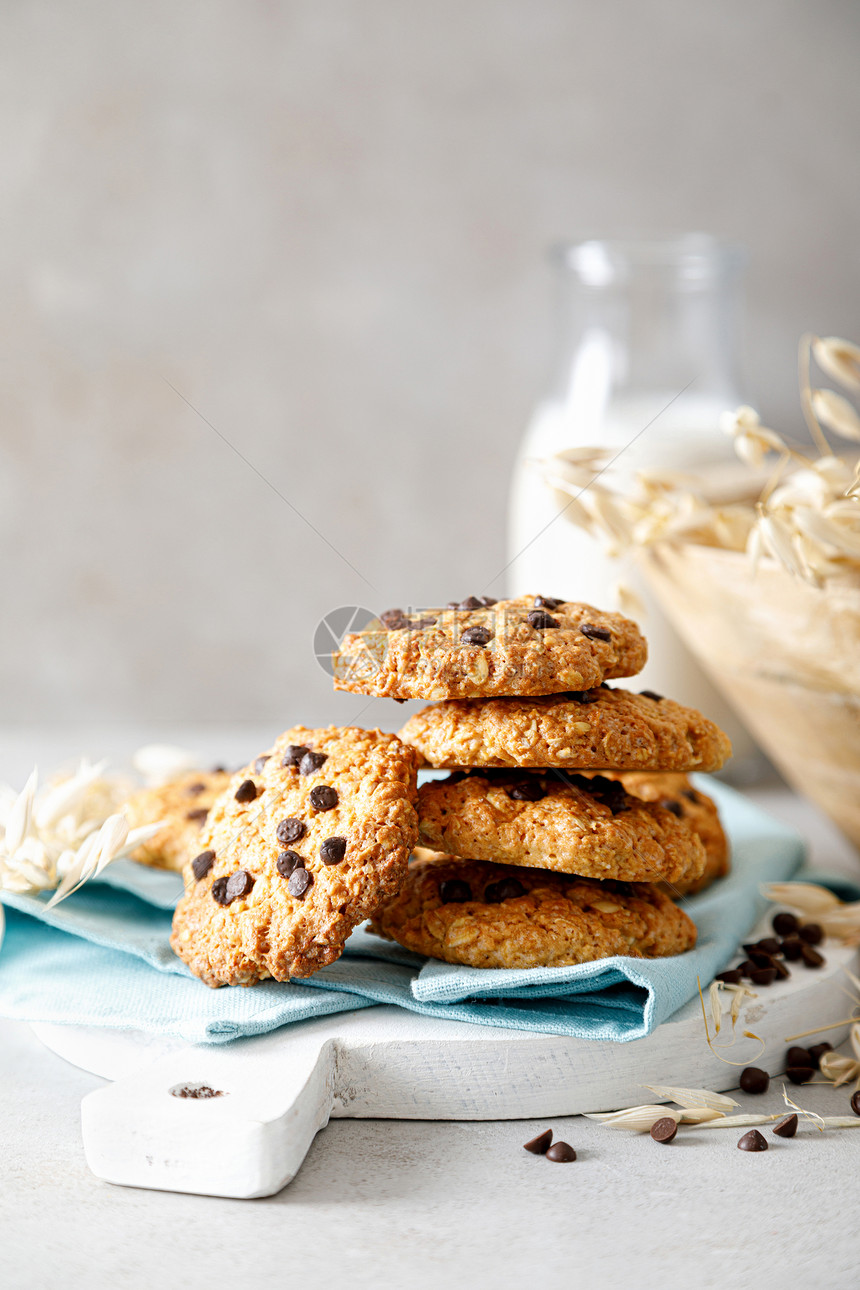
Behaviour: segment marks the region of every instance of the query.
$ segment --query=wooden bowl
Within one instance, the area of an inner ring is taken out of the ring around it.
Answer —
[[[818,804],[860,849],[860,575],[846,575],[830,580],[819,590],[792,576],[776,560],[764,559],[754,574],[746,554],[691,544],[662,544],[639,552],[647,578],[676,629],[791,785]]]

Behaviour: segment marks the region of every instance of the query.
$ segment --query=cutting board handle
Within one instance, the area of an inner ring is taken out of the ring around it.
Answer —
[[[276,1193],[296,1175],[316,1133],[327,1124],[332,1106],[336,1057],[335,1040],[310,1037],[291,1045],[287,1056],[276,1032],[249,1046],[247,1041],[215,1047],[194,1047],[181,1050],[87,1095],[82,1101],[82,1133],[87,1162],[97,1177],[115,1184],[249,1199]]]

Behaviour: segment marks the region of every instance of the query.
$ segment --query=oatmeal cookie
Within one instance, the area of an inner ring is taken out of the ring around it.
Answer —
[[[542,697],[452,701],[425,708],[407,721],[399,736],[417,748],[429,764],[439,768],[482,767],[645,770],[708,771],[719,769],[731,753],[730,739],[700,712],[649,692],[637,693],[604,686],[588,691]]]
[[[404,888],[373,915],[370,930],[413,951],[449,962],[483,968],[530,968],[574,964],[619,955],[650,958],[679,954],[696,946],[696,925],[657,886],[596,880],[440,855],[425,855],[411,863]]]
[[[534,771],[457,771],[446,779],[424,783],[418,794],[419,836],[424,845],[453,855],[598,878],[638,882],[696,882],[706,863],[705,847],[693,827],[660,801],[644,801],[627,793],[620,782],[597,775],[593,779],[558,770]]]
[[[333,655],[335,688],[399,700],[416,699],[437,700],[514,695],[541,695],[597,686],[606,678],[633,676],[646,664],[647,645],[636,624],[617,614],[605,612],[588,605],[545,597],[524,596],[500,601],[473,598],[414,616],[390,609],[364,631],[347,635]]]
[[[417,754],[391,734],[354,728],[307,729],[298,726],[281,735],[269,751],[235,776],[213,806],[199,843],[199,853],[183,870],[186,890],[175,911],[171,944],[174,950],[207,985],[250,984],[269,975],[277,980],[306,976],[338,959],[351,930],[400,887],[417,834],[416,795]]]
[[[729,843],[721,823],[715,801],[694,787],[686,775],[678,773],[638,772],[622,773],[603,772],[608,776],[621,782],[627,792],[647,802],[656,802],[677,814],[693,828],[703,842],[706,858],[705,867],[699,878],[666,879],[668,894],[676,896],[694,894],[703,890],[730,871]]]
[[[230,775],[225,771],[194,771],[177,777],[158,787],[141,790],[128,799],[123,808],[132,829],[164,820],[164,827],[148,841],[136,848],[131,857],[134,861],[155,867],[178,871],[199,849],[200,836],[213,802],[229,781]]]

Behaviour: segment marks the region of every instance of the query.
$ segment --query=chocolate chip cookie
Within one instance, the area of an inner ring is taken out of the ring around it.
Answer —
[[[141,790],[128,799],[123,808],[132,828],[163,821],[164,827],[148,841],[140,845],[130,856],[134,860],[150,866],[177,871],[199,850],[200,836],[213,803],[231,778],[225,771],[194,771],[177,777],[158,787]]]
[[[372,915],[371,930],[413,951],[448,962],[483,968],[535,968],[588,962],[617,955],[652,958],[679,954],[696,946],[696,925],[657,886],[598,881],[549,872],[430,854],[412,861],[404,888]]]
[[[470,599],[416,615],[389,609],[363,632],[348,634],[333,656],[335,688],[395,699],[441,700],[506,695],[531,696],[595,687],[607,678],[634,676],[646,663],[647,645],[635,623],[617,614],[604,612],[584,604],[543,597],[524,596],[513,600]]]
[[[307,729],[299,726],[284,733],[267,753],[233,777],[212,808],[195,857],[183,870],[186,890],[175,911],[171,944],[174,950],[207,985],[250,984],[269,975],[278,980],[307,976],[338,959],[351,930],[400,887],[417,834],[416,795],[417,754],[391,734],[354,728]]]
[[[717,726],[695,710],[649,692],[638,694],[622,689],[605,687],[544,697],[452,701],[425,708],[407,721],[399,736],[417,748],[431,765],[442,768],[483,767],[644,770],[719,770],[732,751],[729,739]]]
[[[695,882],[701,877],[707,859],[701,838],[674,807],[657,800],[645,801],[626,792],[621,782],[598,775],[588,778],[566,771],[488,771],[457,771],[446,779],[427,782],[418,794],[419,836],[424,845],[453,855],[597,878],[639,882]]]
[[[730,871],[729,844],[721,823],[716,805],[712,798],[694,787],[686,775],[677,773],[639,772],[622,773],[604,772],[608,776],[618,780],[629,793],[647,802],[657,803],[667,810],[672,811],[697,833],[703,844],[706,856],[704,869],[698,879],[691,876],[665,880],[672,885],[666,888],[670,895],[689,895],[702,891]]]

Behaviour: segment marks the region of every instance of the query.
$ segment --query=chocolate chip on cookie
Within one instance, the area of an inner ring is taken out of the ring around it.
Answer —
[[[334,788],[328,785],[321,785],[312,789],[309,795],[309,799],[311,806],[318,811],[322,812],[334,809],[338,804],[338,793]]]
[[[245,779],[239,786],[235,793],[235,801],[243,803],[247,803],[255,800],[258,794],[257,786],[252,779]]]
[[[519,880],[514,878],[507,878],[488,885],[484,892],[484,901],[489,904],[501,903],[506,900],[517,898],[525,894],[525,888]]]
[[[308,776],[316,772],[326,762],[327,758],[326,754],[318,752],[306,751],[302,757],[299,764],[299,771],[302,776]]]
[[[238,899],[248,894],[254,886],[254,878],[244,869],[235,870],[229,877],[226,886],[226,895],[228,902]]]
[[[380,621],[390,630],[396,630],[408,624],[408,621],[402,609],[398,608],[393,608],[382,612],[379,616]]]
[[[492,638],[492,632],[488,627],[477,625],[465,629],[460,637],[461,643],[468,645],[485,646]]]
[[[201,781],[196,781],[185,788],[186,795],[193,796],[197,796],[206,791],[206,784]]]
[[[535,802],[542,800],[546,795],[546,791],[538,778],[524,780],[511,786],[507,791],[510,798],[516,801]]]
[[[591,691],[569,691],[560,696],[560,697],[577,703],[581,705],[588,705],[599,701],[599,694]]]
[[[450,879],[442,882],[439,888],[439,897],[443,904],[464,903],[472,900],[472,891],[467,883],[457,879]]]
[[[346,854],[347,842],[346,837],[333,836],[324,840],[320,848],[319,855],[325,865],[336,865],[342,862]]]
[[[299,899],[303,899],[313,884],[314,879],[312,874],[304,868],[297,868],[294,869],[289,878],[288,885],[288,890],[291,895]]]
[[[208,874],[214,864],[215,858],[215,854],[214,850],[208,849],[196,855],[192,862],[192,871],[196,880],[200,880]]]
[[[484,607],[481,600],[473,596],[469,596],[461,602],[457,607],[460,611],[472,611]]]
[[[297,868],[304,868],[304,859],[293,850],[288,850],[280,853],[277,858],[276,864],[276,868],[279,874],[285,878],[289,878]]]
[[[620,782],[600,775],[596,775],[591,778],[580,776],[571,776],[571,780],[583,791],[593,793],[602,804],[609,808],[614,816],[631,808],[633,803]]]
[[[565,602],[563,600],[551,597],[547,597],[538,595],[534,599],[534,609],[545,609],[551,611],[556,610],[562,606]]]
[[[230,899],[227,894],[228,876],[222,876],[215,880],[211,885],[210,892],[213,899],[217,904],[225,906],[230,903]]]
[[[639,692],[642,696],[650,699],[656,702],[661,702],[664,696],[654,691],[646,689]]]
[[[526,619],[530,626],[538,630],[544,630],[556,628],[560,626],[559,620],[543,610],[532,610],[527,614]]]
[[[305,835],[307,828],[303,821],[295,817],[289,817],[279,822],[276,831],[276,836],[279,841],[285,844],[293,843],[299,840]]]
[[[484,607],[491,607],[495,606],[498,602],[496,598],[491,597],[487,596],[480,597],[481,605]]]
[[[271,754],[265,754],[257,757],[254,763],[254,769],[257,774],[261,774],[264,766],[270,758]]]
[[[196,808],[186,813],[186,819],[197,823],[202,824],[207,819],[209,812],[209,808],[202,807],[200,808]]]
[[[662,798],[658,803],[662,808],[671,812],[679,817],[683,817],[683,809],[681,805],[677,800],[669,798]]]
[[[309,750],[306,745],[289,745],[286,750],[281,763],[283,767],[289,767],[298,766]]]
[[[607,630],[591,624],[582,624],[579,629],[581,634],[592,640],[599,640],[607,642],[612,641],[611,633]]]

